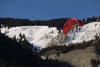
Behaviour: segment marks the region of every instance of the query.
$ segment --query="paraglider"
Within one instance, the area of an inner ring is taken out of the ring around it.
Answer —
[[[67,21],[66,22],[63,27],[63,33],[66,34],[67,34],[71,27],[76,23],[77,23],[81,26],[83,26],[83,23],[79,20],[72,18],[74,19],[70,19]]]

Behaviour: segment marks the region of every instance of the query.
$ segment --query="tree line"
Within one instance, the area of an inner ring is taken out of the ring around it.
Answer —
[[[62,29],[65,22],[69,19],[71,18],[60,18],[48,20],[36,20],[32,21],[28,19],[21,19],[7,18],[0,18],[0,25],[3,24],[5,26],[11,27],[22,26],[27,26],[40,25],[38,26],[45,25],[51,27],[57,27],[57,29]],[[100,20],[100,16],[98,17],[92,16],[94,17],[90,17],[86,19],[83,19],[81,20],[84,24],[89,23],[95,21],[97,21],[97,18],[99,22]]]

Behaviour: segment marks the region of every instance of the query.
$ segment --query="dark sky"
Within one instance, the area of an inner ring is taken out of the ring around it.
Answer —
[[[79,19],[95,16],[100,16],[100,0],[0,0],[0,17],[4,17],[19,18],[26,18],[32,20],[47,20],[57,18],[66,18],[66,17]]]

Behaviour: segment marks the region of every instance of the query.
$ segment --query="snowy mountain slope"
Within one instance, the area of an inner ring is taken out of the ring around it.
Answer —
[[[12,36],[13,38],[15,34],[17,39],[18,37],[19,39],[19,34],[22,33],[20,34],[25,34],[27,40],[35,46],[40,48],[44,48],[49,41],[53,38],[58,35],[58,31],[57,28],[54,27],[48,28],[48,26],[23,26],[19,27],[13,27],[9,29],[7,28],[1,28],[1,32],[8,36],[12,38]]]
[[[77,32],[76,33],[76,28],[72,31],[74,32],[69,32],[68,37],[70,38],[67,40],[67,44],[72,43],[80,43],[84,41],[87,41],[95,39],[96,34],[98,36],[100,36],[100,22],[92,22],[87,24],[82,27],[78,26],[78,28],[81,28],[81,30]],[[74,35],[75,35],[75,36],[74,37]],[[74,39],[73,40],[73,38],[74,38]]]
[[[100,22],[92,22],[87,24],[86,24],[82,27],[78,26],[78,30],[76,33],[76,28],[72,31],[67,34],[67,38],[62,32],[60,33],[58,33],[58,31],[56,27],[47,28],[49,27],[47,26],[27,26],[15,27],[9,28],[11,29],[6,28],[2,27],[4,28],[1,28],[1,32],[8,36],[12,38],[12,36],[13,38],[15,34],[17,39],[18,37],[19,39],[19,34],[22,33],[20,34],[25,34],[26,38],[29,42],[33,44],[33,46],[41,48],[43,48],[51,44],[64,45],[68,45],[70,43],[80,43],[84,41],[87,41],[95,39],[96,34],[97,35],[100,36]],[[80,27],[80,31],[79,29]]]
[[[78,26],[78,27],[73,29],[73,31],[71,30],[68,34],[64,35],[66,34],[63,34],[63,32],[59,33],[57,37],[53,38],[52,41],[51,41],[46,45],[56,45],[54,44],[61,45],[67,45],[68,47],[68,44],[73,43],[80,43],[84,41],[88,41],[96,39],[95,38],[95,36],[99,36],[100,38],[100,22],[92,22],[87,24],[86,24],[82,27]],[[66,38],[67,38],[67,39],[66,40]]]

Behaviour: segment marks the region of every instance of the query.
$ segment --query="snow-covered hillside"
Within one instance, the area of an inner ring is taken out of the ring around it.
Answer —
[[[22,26],[20,27],[13,27],[9,29],[7,28],[1,28],[1,32],[8,36],[12,38],[12,36],[13,38],[15,34],[17,39],[18,37],[19,39],[19,34],[22,33],[20,34],[25,34],[27,40],[35,46],[35,47],[40,48],[44,48],[49,41],[53,38],[58,35],[58,31],[57,28],[53,27],[49,28],[48,26]]]
[[[73,32],[69,32],[68,37],[69,35],[69,39],[67,40],[67,44],[72,43],[80,43],[84,41],[87,41],[95,39],[96,34],[98,36],[100,36],[100,22],[92,22],[90,23],[89,23],[85,25],[82,27],[79,26],[78,28],[81,28],[81,30],[77,32],[76,31],[76,27]],[[74,36],[75,34],[75,38]],[[73,38],[74,38],[74,39],[73,40]]]
[[[87,24],[86,24],[82,27],[78,26],[78,28],[80,28],[80,32],[78,29],[78,32],[76,32],[76,27],[71,33],[70,31],[67,35],[68,37],[67,41],[62,39],[66,39],[66,37],[61,39],[62,34],[60,32],[58,35],[58,31],[56,27],[52,27],[50,28],[47,26],[27,26],[15,27],[9,28],[11,29],[5,28],[1,28],[1,32],[8,36],[12,38],[12,36],[13,38],[15,34],[18,39],[19,37],[20,32],[21,34],[25,34],[26,38],[29,42],[33,44],[33,46],[37,47],[42,48],[46,47],[48,44],[52,44],[51,42],[55,42],[54,44],[58,44],[56,45],[63,44],[68,45],[70,43],[80,43],[84,41],[87,41],[95,39],[96,34],[97,35],[100,36],[100,22],[92,22]]]

